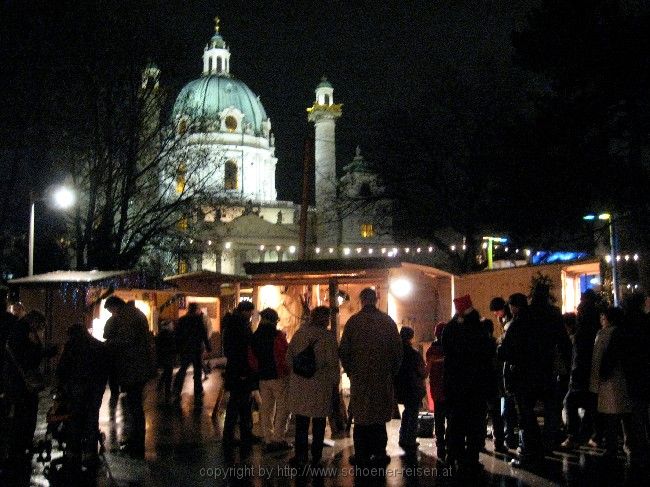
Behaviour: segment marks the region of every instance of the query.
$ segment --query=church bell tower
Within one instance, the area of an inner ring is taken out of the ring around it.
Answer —
[[[335,104],[333,97],[333,86],[324,76],[315,91],[316,98],[312,107],[307,109],[309,121],[314,123],[315,129],[315,199],[317,214],[317,239],[319,245],[337,246],[340,235],[340,223],[336,209],[337,193],[335,128],[336,120],[342,115],[341,104]]]

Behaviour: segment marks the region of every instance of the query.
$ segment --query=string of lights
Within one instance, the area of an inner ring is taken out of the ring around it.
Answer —
[[[356,256],[360,255],[394,257],[400,255],[431,254],[440,249],[437,245],[417,243],[410,245],[387,245],[352,245],[330,246],[313,246],[308,249],[314,254],[324,256],[331,255]],[[503,245],[495,245],[494,249],[510,255],[517,260],[522,260],[542,255],[545,251],[528,248],[520,248]],[[256,247],[261,252],[272,251],[293,253],[297,252],[297,245],[271,245],[261,244]],[[189,244],[204,245],[215,248],[220,246],[225,250],[233,250],[234,242],[227,241],[217,245],[213,240],[202,241],[195,239],[188,239]],[[641,257],[639,252],[623,253],[616,256],[617,261],[638,262]],[[448,250],[459,254],[467,251],[467,244],[450,244]],[[488,242],[482,242],[481,250],[487,250]],[[606,262],[611,262],[611,258],[608,254],[605,258]],[[243,246],[249,247],[245,243]]]

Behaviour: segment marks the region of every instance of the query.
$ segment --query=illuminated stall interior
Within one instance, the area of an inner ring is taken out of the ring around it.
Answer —
[[[580,301],[581,294],[588,289],[592,289],[599,293],[602,285],[601,280],[601,274],[600,263],[597,261],[588,261],[590,262],[579,263],[567,266],[562,271],[562,312],[575,312]]]
[[[199,271],[167,277],[163,279],[185,297],[178,304],[177,318],[186,314],[187,304],[197,302],[205,315],[209,318],[210,332],[221,334],[220,325],[222,316],[227,312],[232,310],[240,300],[252,300],[253,292],[252,286],[249,278],[245,276],[228,275],[210,271]]]
[[[310,310],[321,305],[333,307],[337,312],[332,315],[332,324],[340,338],[346,320],[362,308],[358,297],[362,288],[371,287],[378,291],[378,308],[388,313],[399,326],[408,325],[415,329],[415,342],[430,341],[435,323],[451,317],[452,275],[434,268],[391,259],[373,258],[359,259],[340,259],[267,263],[246,263],[246,270],[252,277],[253,300],[258,310],[268,307],[275,309],[281,318],[278,326],[291,338]]]

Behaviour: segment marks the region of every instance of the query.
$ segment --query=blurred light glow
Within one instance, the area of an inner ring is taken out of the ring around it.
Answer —
[[[75,202],[75,195],[73,191],[66,187],[60,187],[54,192],[53,196],[54,202],[56,206],[63,209],[70,208]]]
[[[602,213],[598,215],[598,219],[601,220],[611,220],[611,215],[608,213]]]
[[[391,292],[395,297],[400,298],[404,298],[410,295],[413,289],[413,285],[411,281],[405,278],[396,278],[391,281],[389,287]]]

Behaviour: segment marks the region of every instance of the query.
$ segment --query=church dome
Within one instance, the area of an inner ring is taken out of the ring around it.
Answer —
[[[181,91],[175,102],[172,114],[174,120],[184,116],[191,120],[196,120],[203,124],[219,126],[218,121],[224,110],[234,108],[240,111],[243,115],[243,124],[251,129],[257,136],[263,133],[262,122],[268,119],[264,108],[259,99],[245,83],[233,77],[215,74],[211,74],[189,82]]]

